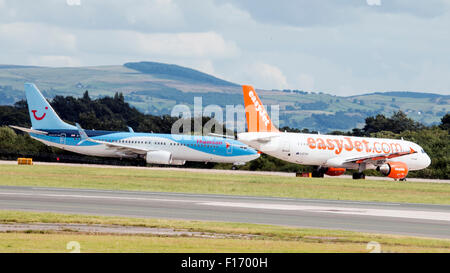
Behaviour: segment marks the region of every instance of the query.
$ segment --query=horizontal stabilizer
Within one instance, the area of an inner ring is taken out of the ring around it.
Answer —
[[[19,130],[24,132],[37,134],[42,135],[47,135],[48,133],[48,132],[37,130],[29,128],[19,127],[20,126],[9,125],[9,127]]]
[[[208,136],[218,137],[231,139],[235,139],[235,137],[230,135],[226,135],[211,133],[209,133]]]

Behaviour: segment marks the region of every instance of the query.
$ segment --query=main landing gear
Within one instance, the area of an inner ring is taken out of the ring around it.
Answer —
[[[367,169],[365,168],[367,167],[365,163],[361,163],[363,164],[359,164],[358,172],[353,173],[352,178],[356,180],[365,179],[365,174],[362,172]]]
[[[355,172],[354,174],[353,172],[352,178],[356,180],[363,179],[365,179],[365,174],[362,172]]]

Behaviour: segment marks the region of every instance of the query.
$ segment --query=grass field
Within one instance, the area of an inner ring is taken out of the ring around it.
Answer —
[[[81,252],[225,252],[229,253],[234,252],[369,252],[368,242],[377,242],[380,246],[382,252],[450,252],[450,240],[444,240],[385,235],[379,235],[353,232],[316,229],[305,229],[265,225],[232,223],[168,220],[94,216],[72,215],[49,213],[6,211],[0,211],[0,224],[27,223],[77,223],[165,228],[223,234],[252,235],[242,239],[161,236],[145,235],[116,235],[110,234],[100,235],[67,231],[63,232],[44,232],[36,231],[0,233],[0,252],[68,252],[67,243],[74,241],[79,243]]]
[[[0,185],[81,188],[118,190],[149,191],[218,194],[264,196],[322,199],[368,201],[442,204],[450,204],[450,184],[424,183],[401,183],[390,181],[379,181],[325,178],[319,179],[259,175],[235,174],[231,175],[147,169],[101,168],[62,166],[50,166],[36,165],[32,166],[0,165]]]

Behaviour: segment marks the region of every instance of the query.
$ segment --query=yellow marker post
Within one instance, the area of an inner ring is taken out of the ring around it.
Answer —
[[[18,165],[33,165],[32,158],[18,158]]]

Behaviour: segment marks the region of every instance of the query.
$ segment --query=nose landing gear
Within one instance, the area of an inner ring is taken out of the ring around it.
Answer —
[[[311,176],[311,177],[316,178],[324,178],[324,175],[326,170],[325,168],[317,167],[312,171]]]

